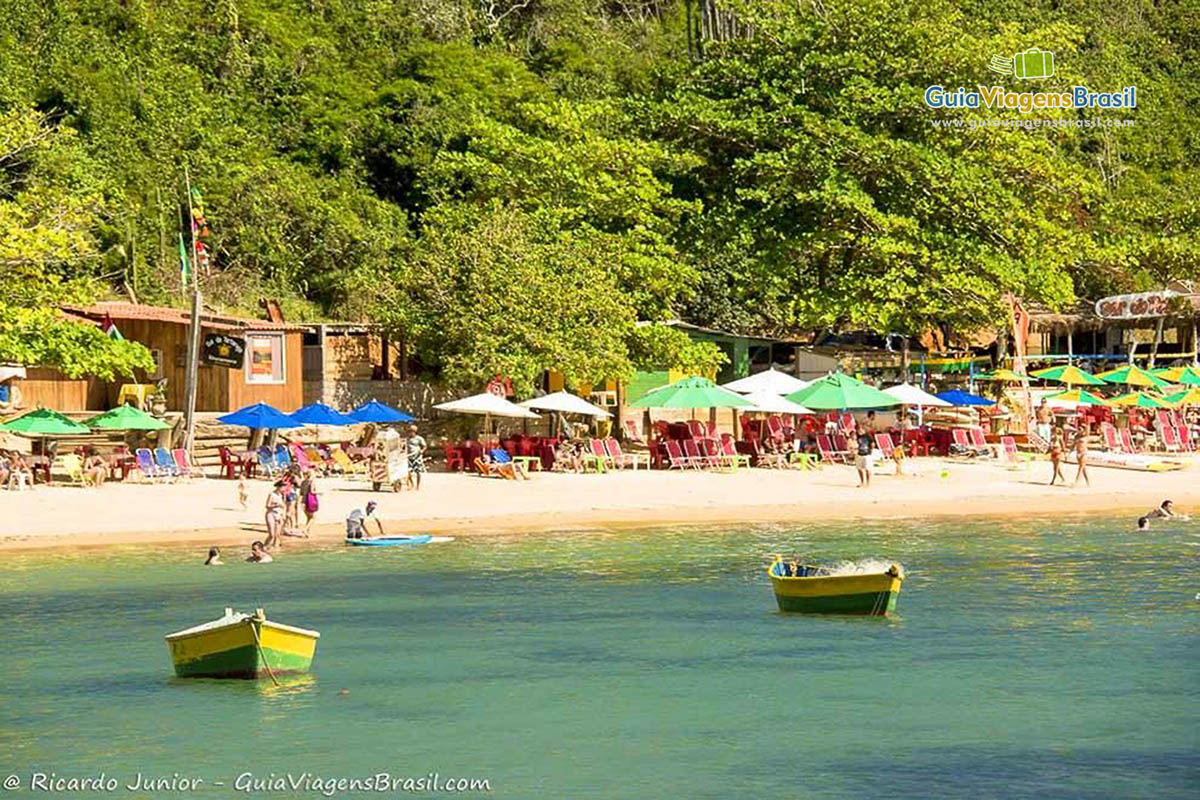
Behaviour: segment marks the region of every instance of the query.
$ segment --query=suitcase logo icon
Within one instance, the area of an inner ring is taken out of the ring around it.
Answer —
[[[989,69],[1000,74],[1011,75],[1019,79],[1039,79],[1053,77],[1054,73],[1054,62],[1053,53],[1049,51],[1043,51],[1036,48],[1031,48],[1026,51],[1018,53],[1011,57],[997,56],[993,55],[989,63]]]

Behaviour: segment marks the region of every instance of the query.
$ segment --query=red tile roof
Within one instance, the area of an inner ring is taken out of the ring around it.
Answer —
[[[88,306],[65,305],[60,307],[68,316],[81,317],[96,321],[102,320],[106,314],[114,320],[143,320],[186,325],[190,324],[190,311],[173,308],[120,302],[105,301]],[[204,327],[228,330],[273,330],[300,331],[306,328],[301,325],[235,317],[201,312],[201,322]]]

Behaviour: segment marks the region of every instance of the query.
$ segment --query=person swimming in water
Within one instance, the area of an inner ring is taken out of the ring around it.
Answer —
[[[1191,520],[1188,516],[1175,513],[1172,500],[1164,500],[1161,504],[1146,515],[1147,518],[1171,518],[1184,521]]]
[[[214,546],[209,549],[207,558],[203,565],[207,566],[212,565],[223,565],[224,563],[220,558],[220,549]]]
[[[1137,531],[1142,532],[1149,530],[1149,519],[1144,516],[1137,519]]]
[[[267,551],[261,541],[255,541],[252,545],[251,554],[246,560],[252,563],[271,563],[274,559]]]

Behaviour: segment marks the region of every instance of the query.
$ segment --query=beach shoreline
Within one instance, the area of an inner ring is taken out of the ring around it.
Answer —
[[[1131,521],[1169,497],[1188,513],[1194,481],[1190,470],[1157,473],[1091,468],[1092,486],[1072,489],[1046,486],[1049,464],[1035,463],[1015,470],[988,463],[966,463],[924,459],[907,462],[918,474],[895,477],[886,466],[869,489],[858,489],[853,468],[832,465],[815,472],[743,470],[735,474],[628,471],[599,475],[537,474],[530,482],[509,482],[460,474],[428,473],[422,492],[373,492],[362,480],[324,479],[321,508],[310,539],[285,538],[284,550],[305,542],[330,543],[342,540],[346,513],[372,499],[379,503],[379,516],[388,534],[432,533],[454,537],[678,525],[789,524],[854,519],[877,521],[890,519],[1129,514]],[[120,546],[181,545],[244,547],[265,535],[261,510],[269,482],[261,480],[249,483],[250,503],[245,510],[233,504],[237,482],[211,479],[170,485],[130,484],[110,485],[97,490],[59,487],[0,494],[0,552]]]

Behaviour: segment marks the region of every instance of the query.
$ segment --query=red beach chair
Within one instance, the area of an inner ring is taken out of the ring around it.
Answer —
[[[1182,450],[1186,452],[1193,452],[1193,447],[1189,430],[1187,426],[1179,426],[1176,430],[1180,445]]]
[[[714,466],[706,455],[702,454],[699,447],[699,443],[694,439],[689,439],[682,442],[685,456],[689,459],[696,468],[700,469]]]
[[[877,433],[874,437],[876,446],[881,452],[884,458],[889,460],[893,458],[894,454],[895,446],[890,434],[886,433]]]
[[[1159,436],[1164,449],[1169,452],[1178,452],[1180,449],[1180,444],[1175,427],[1169,426],[1161,426],[1158,431]]]
[[[824,434],[818,434],[816,438],[817,440],[818,451],[822,459],[834,463],[847,463],[850,455],[848,450],[840,450],[836,448],[830,435]]]
[[[625,430],[626,439],[631,442],[645,447],[649,445],[638,429],[636,421],[632,419],[625,419],[623,423]]]
[[[689,467],[698,468],[691,458],[683,454],[679,441],[675,440],[667,440],[665,444],[667,452],[669,469],[685,469]]]
[[[611,462],[619,468],[623,468],[626,465],[631,465],[636,472],[639,462],[644,463],[647,469],[650,469],[649,459],[649,455],[645,453],[625,453],[622,449],[620,443],[614,438],[611,437],[604,440],[604,445]]]
[[[1119,435],[1117,429],[1110,423],[1105,422],[1101,424],[1101,431],[1104,438],[1105,448],[1111,451],[1118,452],[1122,449]]]
[[[1130,430],[1127,428],[1123,428],[1119,430],[1121,442],[1123,452],[1130,454],[1138,453],[1138,450],[1134,444]]]

